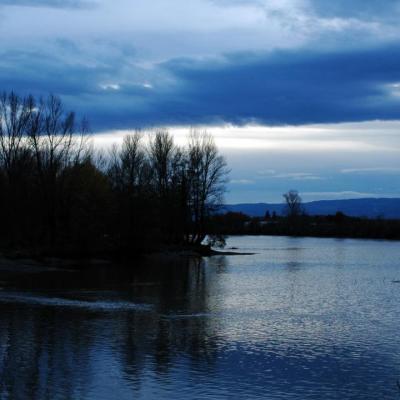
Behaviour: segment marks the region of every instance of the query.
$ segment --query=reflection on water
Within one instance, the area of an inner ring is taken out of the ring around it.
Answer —
[[[400,399],[396,383],[400,376],[400,339],[398,333],[400,318],[400,271],[400,247],[396,242],[319,239],[295,239],[283,237],[236,237],[229,240],[228,245],[257,254],[249,256],[214,257],[206,260],[167,259],[162,262],[155,258],[142,261],[140,270],[110,271],[103,268],[83,272],[28,269],[19,273],[8,265],[0,269],[0,399],[11,399],[240,399]]]

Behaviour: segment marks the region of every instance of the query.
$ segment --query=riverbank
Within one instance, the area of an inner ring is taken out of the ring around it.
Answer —
[[[40,252],[26,248],[6,249],[0,250],[0,257],[1,269],[12,269],[17,266],[20,270],[45,267],[48,268],[75,268],[99,266],[105,267],[108,266],[124,266],[136,264],[136,262],[148,257],[179,258],[197,258],[219,256],[252,255],[254,253],[247,253],[229,250],[227,251],[215,250],[211,246],[205,245],[197,246],[193,245],[185,246],[164,246],[141,252],[137,251],[128,256],[125,254],[111,254],[106,257],[103,253],[99,258],[95,255],[76,255],[59,254],[56,252]]]

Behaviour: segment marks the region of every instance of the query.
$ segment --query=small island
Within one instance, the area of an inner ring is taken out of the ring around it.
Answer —
[[[125,136],[120,146],[114,145],[105,152],[95,149],[90,142],[89,127],[87,120],[77,121],[74,112],[65,111],[60,98],[53,96],[37,99],[32,96],[20,97],[12,92],[3,94],[0,99],[0,239],[2,252],[15,257],[45,257],[110,259],[117,261],[133,259],[141,254],[155,252],[192,252],[202,255],[212,254],[211,246],[219,242],[210,236],[207,246],[202,244],[209,233],[210,218],[220,208],[228,173],[226,161],[219,152],[210,134],[195,131],[189,132],[187,146],[178,146],[167,130],[159,129],[146,136],[137,131]]]

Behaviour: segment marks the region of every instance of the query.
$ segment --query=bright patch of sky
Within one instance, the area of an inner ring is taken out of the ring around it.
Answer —
[[[231,203],[246,202],[281,202],[283,193],[290,189],[298,189],[306,201],[325,199],[373,197],[400,197],[400,136],[400,121],[371,121],[373,122],[275,127],[253,126],[236,127],[232,126],[213,126],[205,127],[213,136],[232,169],[226,200]],[[124,130],[108,132],[94,137],[95,146],[104,149],[110,148],[112,142],[120,144],[124,135],[130,132]],[[170,130],[177,144],[185,147],[190,127],[171,127]],[[152,133],[143,131],[144,138]]]

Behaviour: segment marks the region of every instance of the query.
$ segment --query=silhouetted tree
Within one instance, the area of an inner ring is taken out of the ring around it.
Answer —
[[[112,232],[119,247],[125,252],[130,248],[144,247],[146,241],[155,240],[153,233],[155,228],[154,211],[156,207],[153,185],[152,181],[154,174],[150,163],[148,151],[142,141],[142,136],[139,132],[135,132],[124,137],[121,147],[114,146],[111,151],[109,165],[107,171],[108,178],[114,195],[114,205],[110,210],[113,216]]]
[[[284,194],[283,195],[286,203],[285,210],[286,215],[290,218],[293,218],[298,216],[302,214],[303,210],[302,204],[302,200],[297,190],[291,190]]]
[[[189,241],[195,244],[200,244],[204,239],[206,235],[206,226],[207,218],[218,209],[222,202],[226,184],[228,171],[225,159],[219,153],[212,136],[205,132],[204,133],[192,132],[190,137],[188,149],[188,182],[190,182],[189,195],[189,202],[192,220],[193,223]]]
[[[189,243],[199,245],[210,231],[209,218],[217,209],[222,200],[227,172],[226,163],[209,135],[193,133],[186,148],[174,144],[173,137],[165,130],[157,130],[145,140],[138,131],[123,138],[122,146],[114,146],[107,155],[93,149],[88,141],[88,125],[85,120],[77,123],[74,112],[65,110],[60,98],[52,95],[39,101],[31,96],[22,98],[11,92],[0,97],[0,221],[0,234],[3,244],[8,243],[11,247],[26,246],[40,253],[56,253],[84,255],[104,253],[118,253],[128,255],[136,250],[145,250],[164,245]]]
[[[175,152],[175,148],[173,138],[167,130],[160,130],[155,132],[154,136],[151,139],[149,149],[150,161],[154,174],[155,182],[155,188],[157,192],[162,198],[166,195],[173,172],[172,167]]]
[[[8,179],[12,179],[12,176],[22,155],[26,150],[23,145],[26,133],[32,114],[34,105],[31,98],[21,98],[12,92],[9,94],[4,93],[0,98],[0,160],[3,171]]]
[[[29,126],[34,107],[33,100],[31,97],[21,98],[12,92],[9,94],[3,93],[0,98],[0,212],[2,224],[0,230],[7,239],[11,241],[21,241],[30,230],[29,221],[28,217],[31,212],[31,199],[29,195],[31,191],[31,179],[33,170],[32,161],[32,155],[30,150],[26,143],[26,132]]]
[[[75,114],[71,112],[65,112],[60,98],[52,95],[45,100],[41,100],[36,106],[32,115],[32,122],[27,133],[29,140],[29,145],[32,150],[35,160],[39,191],[41,197],[42,215],[45,221],[43,234],[45,241],[54,248],[57,235],[60,199],[64,196],[63,176],[62,171],[66,168],[79,164],[87,155],[86,139],[88,128],[84,120],[78,128],[75,119]]]

